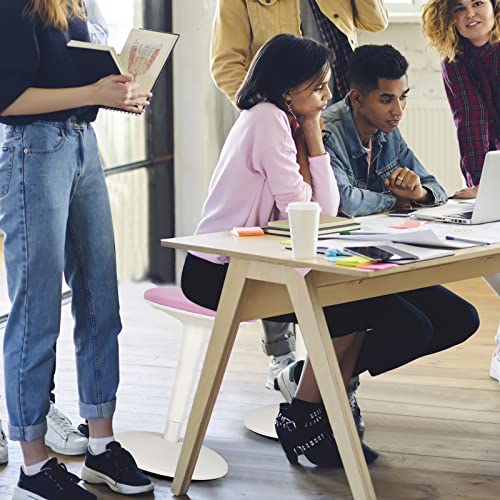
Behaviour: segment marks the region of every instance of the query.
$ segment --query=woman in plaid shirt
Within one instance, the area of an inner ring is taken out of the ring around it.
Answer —
[[[423,29],[430,42],[444,58],[442,65],[442,74],[448,99],[457,129],[461,159],[461,168],[468,187],[455,194],[455,198],[475,198],[478,185],[480,181],[485,154],[490,150],[500,150],[500,0],[430,0],[425,6],[423,14]]]
[[[425,6],[423,14],[423,29],[432,44],[444,58],[442,65],[442,73],[447,95],[457,129],[461,158],[461,168],[468,187],[456,193],[454,198],[475,198],[480,180],[485,155],[488,151],[500,149],[500,0],[430,0]],[[500,324],[496,339],[497,346],[491,362],[490,376],[500,381]],[[485,277],[494,290],[500,295],[500,274]]]

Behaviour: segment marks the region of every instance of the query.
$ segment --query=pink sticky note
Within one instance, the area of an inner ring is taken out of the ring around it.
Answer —
[[[359,266],[358,267],[359,269],[378,270],[383,270],[388,269],[394,267],[396,267],[396,264],[390,263],[373,263],[375,264],[370,264]]]
[[[422,226],[423,222],[412,219],[409,219],[402,223],[396,224],[394,224],[389,226],[390,228],[403,229],[408,229],[417,228],[421,226]]]

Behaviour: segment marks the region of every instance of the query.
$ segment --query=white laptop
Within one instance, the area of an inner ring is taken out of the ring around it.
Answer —
[[[485,159],[482,172],[481,181],[478,190],[475,204],[466,208],[462,211],[457,211],[457,208],[451,211],[445,211],[446,207],[437,207],[430,209],[416,211],[414,216],[419,219],[458,224],[479,224],[500,221],[500,203],[498,202],[500,182],[500,151],[487,152]]]

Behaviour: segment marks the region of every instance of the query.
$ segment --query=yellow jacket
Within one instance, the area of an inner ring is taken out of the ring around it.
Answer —
[[[211,72],[216,85],[234,102],[236,92],[243,81],[251,61],[256,52],[267,40],[280,33],[288,33],[300,36],[300,23],[299,0],[218,0],[213,27],[211,43]],[[339,30],[345,34],[354,49],[357,44],[356,29],[372,32],[381,31],[388,26],[388,15],[383,0],[316,0],[322,12]]]

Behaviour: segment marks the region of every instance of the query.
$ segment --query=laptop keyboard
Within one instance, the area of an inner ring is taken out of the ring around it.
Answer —
[[[464,212],[457,213],[455,214],[451,214],[446,217],[454,217],[466,219],[471,219],[472,217],[473,211],[466,211]]]

